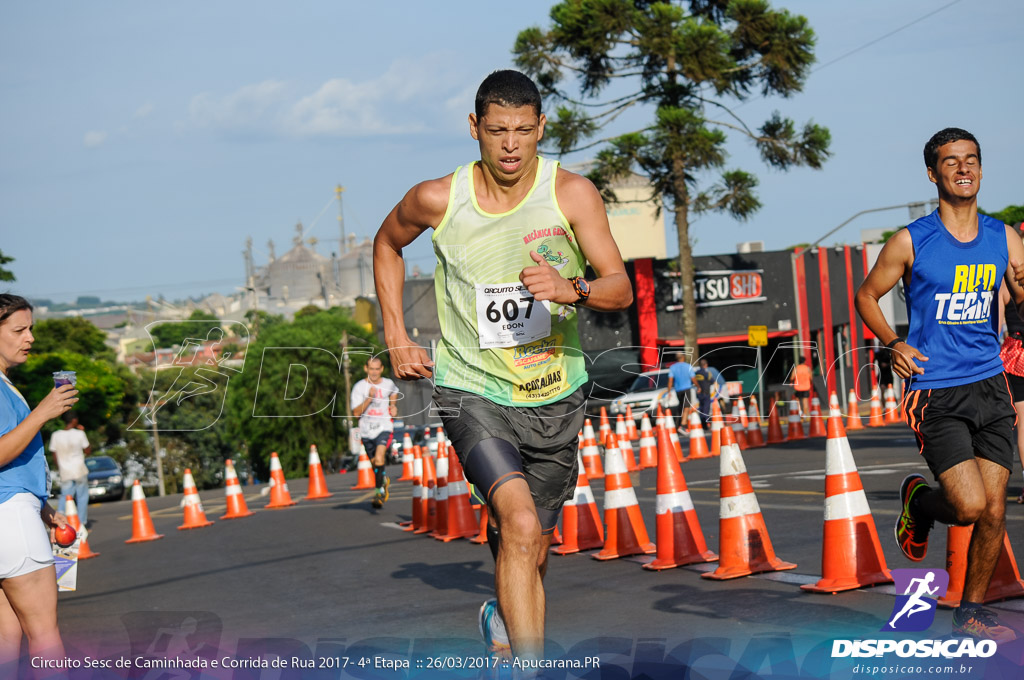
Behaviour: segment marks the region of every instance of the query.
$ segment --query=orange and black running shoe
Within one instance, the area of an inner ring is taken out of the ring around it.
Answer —
[[[993,640],[999,642],[1008,642],[1017,639],[1017,635],[1013,629],[999,623],[992,611],[978,606],[978,608],[963,610],[958,608],[954,611],[952,631],[954,636],[970,637],[981,640]]]
[[[895,537],[898,545],[907,558],[916,562],[922,561],[926,555],[927,551],[928,535],[934,523],[932,519],[923,519],[915,517],[911,510],[911,502],[915,495],[929,487],[922,475],[918,474],[911,474],[903,480],[900,490],[900,497],[902,504],[902,511],[898,517],[894,529]]]

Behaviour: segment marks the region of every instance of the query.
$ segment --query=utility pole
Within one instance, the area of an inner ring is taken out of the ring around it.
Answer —
[[[340,252],[342,256],[346,254],[347,248],[343,211],[342,195],[345,189],[340,184],[336,186],[335,193],[338,203],[338,220],[340,231]]]

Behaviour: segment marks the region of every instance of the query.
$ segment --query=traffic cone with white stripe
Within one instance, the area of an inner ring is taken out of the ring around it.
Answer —
[[[741,450],[749,449],[746,437],[747,418],[742,398],[737,398],[733,404],[732,412],[730,418],[730,422],[726,424],[733,430],[734,437]]]
[[[616,429],[614,435],[619,449],[623,456],[629,472],[635,472],[638,468],[631,441],[628,436],[624,421],[622,414],[617,415]]]
[[[461,538],[469,538],[478,535],[478,523],[476,515],[471,506],[469,490],[462,467],[453,446],[447,445],[448,470],[447,487],[447,522],[445,532],[441,535],[434,537],[443,542],[447,542]]]
[[[822,554],[822,577],[817,583],[802,585],[802,589],[813,592],[832,593],[893,581],[887,566],[871,512],[840,416],[829,418],[826,446],[826,465],[824,531]]]
[[[747,473],[741,453],[732,438],[730,430],[726,430],[720,463],[720,485],[719,566],[714,572],[700,574],[704,579],[723,580],[735,578],[755,573],[793,569],[798,565],[782,561],[776,557],[762,514]]]
[[[607,441],[607,435],[612,432],[606,408],[603,405],[600,410],[600,425],[597,433],[600,441],[603,442]]]
[[[681,463],[684,462],[684,454],[676,427],[674,423],[673,417],[670,411],[666,411],[664,415],[664,426],[667,431],[674,450],[677,457],[677,461]]]
[[[165,536],[156,533],[148,508],[143,490],[138,480],[135,480],[132,489],[131,499],[132,503],[132,537],[124,543],[135,543],[160,539]]]
[[[435,501],[435,512],[436,516],[434,529],[429,536],[437,539],[446,533],[448,524],[448,485],[449,459],[446,454],[447,446],[443,440],[439,438],[437,455],[434,461],[435,475],[434,497]]]
[[[870,412],[868,422],[868,427],[881,427],[886,424],[884,418],[878,387],[873,387],[872,392],[870,406]]]
[[[639,466],[641,470],[658,466],[658,443],[654,436],[648,416],[646,413],[642,417],[640,439]],[[666,433],[663,434],[671,449],[671,444]]]
[[[582,460],[581,455],[578,459],[578,478],[573,497],[564,504],[562,515],[562,544],[550,551],[555,554],[564,555],[602,547],[604,540],[603,526]]]
[[[830,409],[829,417],[841,417],[843,416],[836,392],[832,391],[830,395],[829,409]]]
[[[407,430],[403,436],[402,451],[402,462],[403,466],[402,475],[395,481],[411,481],[415,479],[413,446],[410,435]]]
[[[233,463],[231,459],[225,460],[225,490],[226,512],[220,519],[231,519],[247,517],[255,514],[248,509]]]
[[[604,474],[600,452],[591,421],[588,417],[585,421],[583,432],[582,457],[588,478],[601,478]]]
[[[644,569],[661,570],[698,562],[716,561],[719,557],[708,549],[682,472],[666,437],[660,437],[656,503],[656,533],[657,555],[654,561],[643,565]]]
[[[316,500],[330,497],[332,495],[327,489],[326,481],[316,445],[310,445],[309,460],[309,469],[308,490],[304,500]]]
[[[426,509],[422,491],[423,462],[420,452],[420,447],[412,446],[413,462],[413,471],[411,499],[411,520],[406,523],[401,523],[405,531],[413,531],[421,526],[423,522],[423,517]]]
[[[705,437],[699,414],[695,408],[690,414],[689,429],[689,457],[685,460],[690,460],[711,457]]]
[[[965,526],[955,526],[949,525],[947,532],[946,568],[950,577],[946,594],[936,602],[944,607],[957,607],[962,599],[966,575],[968,549],[973,531],[973,525]],[[1004,531],[1004,536],[998,560],[983,599],[985,603],[1024,596],[1024,581],[1021,576],[1007,535]]]
[[[788,417],[787,441],[801,440],[805,438],[800,411],[799,401],[794,399],[789,402]]]
[[[437,525],[437,510],[435,493],[436,485],[436,475],[434,461],[428,450],[423,450],[421,457],[423,470],[421,484],[422,519],[423,523],[412,532],[415,534],[421,534],[433,532]]]
[[[778,403],[776,399],[772,398],[769,401],[769,409],[768,426],[766,444],[775,444],[782,443],[786,440],[783,435],[780,421]]]
[[[901,410],[895,396],[894,388],[891,384],[886,387],[885,394],[884,419],[886,424],[896,424],[902,422]]]
[[[66,495],[65,500],[65,513],[68,523],[75,529],[78,536],[79,547],[78,552],[78,560],[93,558],[99,556],[99,553],[92,551],[87,542],[88,530],[82,526],[77,510],[77,506],[72,495]]]
[[[848,431],[864,429],[864,426],[860,416],[859,407],[856,391],[851,389],[848,396],[848,402],[846,428]]]
[[[639,434],[632,412],[631,406],[627,404],[626,411],[626,417],[625,417],[627,432],[630,442],[639,440]]]
[[[207,520],[190,468],[184,469],[184,478],[183,482],[184,492],[183,502],[184,506],[184,520],[182,525],[176,528],[180,530],[200,528],[211,525],[215,522]]]
[[[826,424],[826,420],[822,415],[820,401],[817,396],[811,398],[810,411],[810,422],[808,430],[808,437],[827,437]]]
[[[372,463],[364,449],[359,454],[357,466],[357,483],[350,488],[353,490],[376,489],[376,483]]]
[[[709,452],[711,456],[716,456],[720,455],[721,447],[721,431],[724,426],[724,421],[722,413],[717,400],[712,401],[712,410],[710,424],[711,435],[710,438],[711,442]]]
[[[604,548],[592,556],[597,560],[607,560],[638,554],[648,554],[656,551],[655,545],[650,542],[634,490],[631,484],[625,463],[613,439],[608,439],[613,445],[606,449],[605,471],[604,518],[606,529]]]
[[[295,505],[297,502],[292,500],[283,472],[277,452],[272,452],[270,464],[270,482],[269,489],[270,501],[266,507],[268,509],[276,509]]]
[[[758,405],[755,397],[752,394],[750,398],[750,408],[748,412],[747,437],[747,443],[749,448],[757,448],[766,446],[760,423],[760,415],[758,409]]]

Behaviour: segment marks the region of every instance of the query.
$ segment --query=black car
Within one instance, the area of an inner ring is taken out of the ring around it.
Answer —
[[[88,480],[90,501],[99,500],[121,500],[125,494],[124,478],[121,468],[115,459],[108,456],[99,455],[86,457],[85,462],[89,471]]]

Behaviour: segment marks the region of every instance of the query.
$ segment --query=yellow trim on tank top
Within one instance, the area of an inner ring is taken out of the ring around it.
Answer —
[[[434,228],[434,232],[431,237],[432,242],[436,239],[439,233],[442,229],[450,220],[452,208],[454,202],[454,198],[458,174],[463,167],[459,165],[453,173],[449,190],[449,197],[445,212],[439,224]]]
[[[562,222],[563,226],[566,230],[571,232],[575,235],[574,229],[571,227],[570,223],[562,211],[558,202],[556,192],[556,185],[558,166],[558,161],[555,161],[555,166],[552,171],[550,197],[558,215]],[[586,258],[583,254],[581,248],[578,248],[583,259],[583,268],[585,274],[586,264]]]
[[[482,209],[478,204],[474,185],[473,174],[473,168],[479,161],[475,161],[468,166],[467,177],[470,197],[474,208],[481,216],[492,218],[499,218],[514,214],[517,211],[528,202],[538,185],[542,174],[544,160],[541,156],[536,156],[538,163],[533,184],[528,192],[515,207],[508,211],[500,214],[490,213]]]

